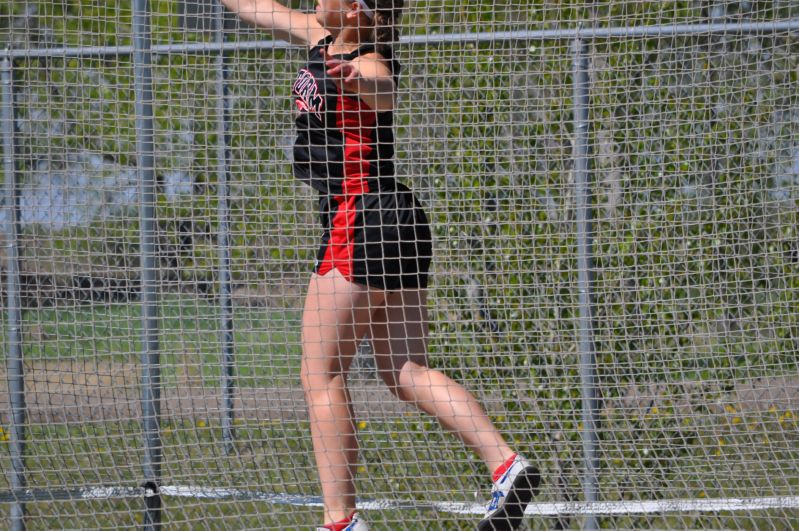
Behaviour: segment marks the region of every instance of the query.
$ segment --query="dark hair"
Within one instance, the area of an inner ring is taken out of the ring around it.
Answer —
[[[391,57],[392,54],[390,45],[399,40],[399,31],[395,26],[399,24],[404,4],[404,0],[365,0],[368,6],[374,10],[374,23],[375,27],[373,35],[373,40],[377,52],[386,57]]]

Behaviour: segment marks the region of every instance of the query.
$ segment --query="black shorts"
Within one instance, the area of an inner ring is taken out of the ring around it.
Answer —
[[[401,289],[426,288],[432,252],[432,242],[429,222],[424,212],[410,190],[403,185],[397,184],[396,189],[384,190],[355,195],[321,195],[319,204],[321,221],[324,231],[314,270],[318,274],[323,275],[336,268],[348,280],[374,288],[391,291]]]

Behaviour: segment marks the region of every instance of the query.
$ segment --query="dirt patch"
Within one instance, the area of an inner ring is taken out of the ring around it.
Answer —
[[[141,365],[130,363],[99,362],[84,360],[41,360],[25,364],[25,393],[28,421],[32,423],[118,421],[141,419],[140,386]],[[756,379],[740,383],[731,391],[723,391],[717,383],[690,382],[668,386],[629,387],[623,398],[604,404],[608,408],[626,411],[624,415],[644,415],[654,407],[664,407],[669,403],[680,413],[696,413],[698,406],[703,406],[710,414],[724,414],[730,404],[740,412],[764,412],[775,407],[780,410],[799,410],[799,375]],[[224,413],[222,397],[219,387],[204,386],[200,376],[177,367],[178,386],[162,388],[162,414],[165,419],[194,418],[212,420],[219,419]],[[239,388],[235,390],[234,409],[236,418],[262,421],[307,419],[307,414],[302,390],[298,387]],[[415,409],[397,400],[381,383],[371,379],[353,378],[349,385],[357,419],[384,419],[403,416]],[[500,396],[487,395],[479,397],[489,413],[502,414],[505,405]],[[4,366],[0,370],[0,404],[9,404],[6,372]],[[519,400],[533,413],[537,410],[536,399],[526,397]],[[7,424],[10,420],[7,407],[0,408],[0,422]]]
[[[76,360],[60,361],[39,361],[25,364],[25,397],[28,421],[32,423],[110,421],[137,420],[141,417],[140,382],[141,367],[136,364]],[[236,418],[261,421],[306,419],[307,415],[302,390],[298,387],[269,387],[235,389],[234,408]],[[203,386],[200,378],[182,375],[178,387],[166,387],[162,389],[162,414],[165,419],[184,418],[219,419],[224,413],[220,388]],[[396,400],[384,386],[376,382],[356,381],[351,386],[351,395],[357,418],[370,419],[400,416],[414,409]],[[7,377],[4,366],[0,371],[0,403],[9,404]],[[0,412],[0,423],[10,422],[8,409],[4,407]]]
[[[669,384],[654,384],[647,386],[630,387],[622,398],[607,402],[607,408],[622,409],[635,415],[644,415],[656,407],[662,410],[670,406],[683,415],[695,414],[700,406],[712,414],[724,414],[731,405],[740,413],[752,413],[765,412],[773,408],[780,410],[799,410],[799,375],[787,376],[763,377],[737,383],[733,389],[722,387],[722,382],[717,381],[701,382],[692,381]]]
[[[749,383],[743,383],[736,388],[731,395],[730,400],[744,411],[766,411],[775,406],[778,410],[794,410],[799,409],[799,376],[786,377],[758,378]]]

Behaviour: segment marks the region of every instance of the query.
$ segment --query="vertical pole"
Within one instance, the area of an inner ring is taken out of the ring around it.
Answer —
[[[26,412],[22,349],[22,326],[18,238],[19,230],[19,192],[16,180],[14,131],[15,131],[13,102],[13,64],[6,52],[0,65],[0,74],[2,85],[2,109],[3,161],[5,193],[4,197],[5,221],[3,229],[5,239],[7,288],[6,295],[6,303],[8,334],[6,356],[8,385],[10,406],[10,452],[11,466],[8,472],[8,481],[13,490],[25,488],[25,473],[24,450]],[[13,503],[10,508],[10,528],[15,531],[25,530],[25,507],[23,503]]]
[[[574,146],[573,150],[574,166],[579,304],[579,347],[581,355],[580,370],[582,393],[582,434],[584,461],[583,489],[585,501],[590,503],[598,501],[598,457],[597,417],[598,409],[596,382],[596,359],[593,332],[593,246],[591,177],[589,171],[589,147],[588,142],[589,124],[590,86],[588,71],[588,53],[587,46],[578,34],[573,43],[574,64],[574,84],[573,101],[574,123]],[[584,523],[584,529],[598,529],[597,515],[589,514]]]
[[[155,173],[153,149],[154,142],[151,44],[148,0],[134,0],[133,14],[134,62],[134,80],[135,92],[137,169],[139,182],[140,214],[140,253],[142,318],[141,389],[142,424],[145,439],[143,468],[145,492],[145,504],[144,527],[148,529],[159,529],[161,522],[161,501],[159,491],[161,474],[162,446],[159,429],[161,403],[160,388],[161,382],[160,365],[156,245]]]
[[[229,143],[229,100],[227,90],[227,64],[223,47],[225,39],[224,11],[220,2],[215,2],[215,25],[214,32],[215,42],[219,47],[215,60],[215,65],[217,74],[216,85],[217,143],[218,234],[219,270],[219,294],[222,358],[222,428],[225,452],[230,453],[233,449],[234,432],[233,427],[234,410],[233,401],[235,388],[234,373],[234,344],[231,275],[229,191],[228,177]]]

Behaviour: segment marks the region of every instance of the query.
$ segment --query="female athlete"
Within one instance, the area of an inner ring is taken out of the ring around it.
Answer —
[[[222,0],[241,19],[272,32],[278,38],[309,47],[308,63],[300,70],[292,88],[297,114],[297,137],[294,147],[294,175],[317,190],[323,234],[303,311],[301,378],[309,413],[313,446],[324,502],[324,519],[329,523],[319,529],[367,531],[367,521],[357,513],[354,479],[358,455],[355,420],[345,380],[360,339],[367,336],[371,339],[379,375],[394,395],[431,415],[481,457],[493,475],[492,501],[478,529],[516,529],[541,480],[537,469],[509,447],[474,397],[466,389],[441,372],[428,367],[426,291],[431,253],[431,235],[427,218],[409,189],[394,179],[393,109],[400,66],[392,55],[391,43],[398,39],[394,24],[398,21],[403,0],[319,0],[313,15],[294,10],[272,0]]]

